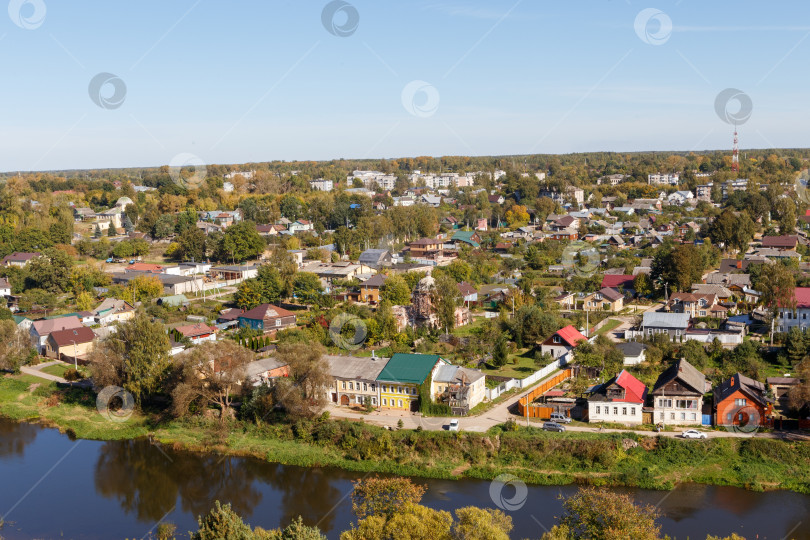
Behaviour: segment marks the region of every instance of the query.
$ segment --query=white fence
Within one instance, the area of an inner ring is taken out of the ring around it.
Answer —
[[[553,362],[529,376],[523,379],[510,379],[505,381],[495,388],[486,388],[486,398],[492,400],[497,398],[502,394],[515,388],[525,388],[532,385],[546,377],[553,372],[566,366],[568,363],[570,352],[562,355]]]

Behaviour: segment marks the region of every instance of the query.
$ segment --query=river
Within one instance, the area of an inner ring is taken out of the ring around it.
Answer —
[[[352,520],[349,493],[359,474],[333,469],[309,469],[275,464],[252,459],[202,455],[156,446],[145,440],[105,442],[71,439],[57,430],[0,419],[0,514],[6,519],[0,535],[7,540],[38,538],[118,539],[147,537],[161,519],[178,525],[178,534],[196,529],[196,516],[206,513],[216,499],[229,503],[250,525],[274,529],[301,514],[308,524],[316,524],[331,538],[337,538]],[[660,521],[664,533],[677,538],[703,539],[707,533],[724,536],[735,532],[749,538],[791,538],[810,539],[810,496],[787,492],[756,493],[734,488],[685,484],[670,492],[625,489],[638,500],[660,506],[663,516]],[[512,538],[539,538],[561,512],[560,497],[576,491],[574,487],[529,486],[522,508],[509,513],[515,522]],[[495,507],[490,496],[491,482],[470,480],[448,481],[417,479],[429,487],[422,503],[448,511],[468,505]],[[516,489],[507,486],[502,496],[512,500]]]

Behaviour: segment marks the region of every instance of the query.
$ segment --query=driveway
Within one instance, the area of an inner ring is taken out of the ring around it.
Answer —
[[[48,380],[63,383],[68,383],[64,378],[46,373],[41,371],[44,368],[55,365],[69,365],[60,361],[49,361],[33,366],[22,366],[19,370],[23,373]]]

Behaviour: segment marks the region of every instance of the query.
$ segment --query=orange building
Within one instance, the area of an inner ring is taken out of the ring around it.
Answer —
[[[714,390],[715,422],[717,426],[748,428],[768,425],[773,412],[773,400],[767,396],[766,388],[764,384],[737,373],[722,383]]]

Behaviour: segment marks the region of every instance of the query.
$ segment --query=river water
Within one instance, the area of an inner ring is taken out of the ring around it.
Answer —
[[[308,524],[316,524],[332,539],[348,528],[352,519],[349,493],[359,474],[332,469],[310,469],[274,464],[255,459],[233,458],[174,451],[143,440],[107,442],[73,440],[53,429],[0,419],[0,514],[5,520],[0,536],[8,540],[36,538],[86,538],[113,539],[147,537],[161,519],[178,525],[178,534],[196,529],[196,516],[206,513],[216,499],[229,503],[250,525],[274,528],[301,515]],[[707,533],[724,536],[735,532],[750,539],[810,538],[810,496],[787,492],[756,493],[734,488],[686,484],[670,492],[625,489],[638,500],[660,506],[663,516],[660,520],[663,532],[680,539],[703,539]],[[539,538],[561,512],[560,497],[573,493],[576,487],[529,486],[523,506],[510,514],[515,522],[512,538]],[[417,479],[429,487],[422,503],[430,507],[450,510],[469,505],[494,508],[490,481],[446,481]],[[514,499],[515,488],[507,486],[502,493],[507,501]]]

